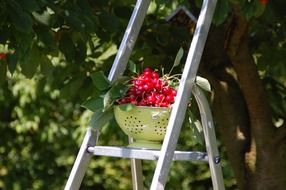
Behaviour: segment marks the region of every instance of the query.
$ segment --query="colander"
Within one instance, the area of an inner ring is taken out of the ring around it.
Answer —
[[[170,114],[170,108],[154,107],[138,106],[134,106],[134,108],[128,111],[123,110],[118,106],[114,106],[114,112],[115,118],[119,126],[124,132],[126,134],[131,137],[135,139],[135,142],[129,145],[129,147],[133,147],[153,149],[161,149],[161,142],[164,138]]]

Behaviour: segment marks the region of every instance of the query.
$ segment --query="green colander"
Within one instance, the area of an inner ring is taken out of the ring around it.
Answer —
[[[170,114],[170,108],[153,107],[139,106],[134,106],[134,108],[128,111],[120,109],[120,106],[114,106],[114,112],[115,118],[119,126],[124,132],[126,134],[131,137],[136,141],[128,146],[143,148],[160,149],[161,145],[161,142],[164,138]]]

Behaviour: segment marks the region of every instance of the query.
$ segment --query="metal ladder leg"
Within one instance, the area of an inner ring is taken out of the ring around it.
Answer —
[[[134,10],[132,14],[126,30],[118,51],[113,64],[110,72],[108,78],[111,81],[115,80],[115,79],[121,75],[122,75],[125,70],[130,56],[141,28],[149,6],[151,1],[152,0],[137,0]],[[135,159],[130,159],[131,164],[132,180],[133,190],[143,190],[143,182],[141,160]],[[131,138],[128,139],[131,143],[134,140]]]
[[[85,135],[84,139],[82,143],[78,154],[73,166],[69,177],[64,189],[67,190],[77,190],[79,189],[84,176],[91,158],[93,154],[88,153],[87,148],[91,146],[95,146],[99,135],[99,131],[95,131],[91,128],[88,128]]]
[[[194,35],[189,51],[184,70],[182,76],[175,103],[174,103],[171,114],[166,133],[161,150],[161,153],[157,163],[150,190],[163,190],[165,186],[171,163],[174,153],[183,121],[184,119],[187,106],[191,93],[200,61],[201,57],[208,33],[214,11],[215,11],[216,0],[204,0]]]
[[[137,0],[137,2],[134,9],[127,27],[123,38],[113,64],[110,72],[108,78],[111,81],[115,80],[118,76],[122,75],[126,68],[129,58],[134,46],[135,42],[137,39],[138,35],[143,23],[145,17],[149,6],[151,1],[152,0]]]
[[[226,189],[224,187],[222,171],[220,163],[220,159],[216,141],[216,139],[214,127],[212,116],[209,106],[208,102],[202,91],[197,86],[193,86],[193,93],[198,105],[200,112],[203,128],[205,142],[208,155],[208,161],[210,169],[212,181],[213,186],[214,190],[222,190]]]
[[[132,14],[119,49],[112,67],[108,77],[110,81],[114,80],[123,73],[125,69],[136,40],[140,30],[148,9],[151,0],[137,0],[137,1]],[[64,190],[78,190],[82,181],[92,155],[87,152],[87,148],[90,147],[95,146],[99,135],[99,131],[94,132],[91,128],[88,128],[82,144],[76,159],[69,177]],[[140,179],[140,175],[142,179],[140,167],[140,160],[131,159],[131,163],[132,173],[133,178],[138,183],[133,183],[133,188],[137,190],[143,189],[143,185],[139,185]]]

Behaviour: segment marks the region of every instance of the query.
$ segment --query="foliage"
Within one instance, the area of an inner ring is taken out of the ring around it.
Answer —
[[[2,0],[0,6],[0,53],[7,53],[7,58],[0,60],[0,129],[2,136],[0,140],[0,189],[63,189],[89,120],[92,114],[79,106],[84,100],[99,93],[97,89],[91,87],[93,81],[89,78],[95,71],[102,70],[106,75],[109,70],[131,13],[134,1],[126,0],[69,1],[61,0],[56,1],[46,0]],[[286,31],[286,21],[284,12],[285,0],[273,0],[266,4],[261,4],[256,0],[220,0],[218,4],[214,20],[215,25],[224,24],[228,19],[233,7],[242,7],[245,18],[252,20],[251,31],[251,48],[261,75],[269,92],[274,118],[278,121],[283,123],[286,115],[285,104],[285,94],[286,68],[284,63]],[[167,1],[157,0],[152,2],[137,43],[131,57],[131,61],[139,65],[143,62],[146,67],[150,66],[170,68],[179,47],[189,43],[190,39],[189,31],[184,27],[171,25],[163,20],[180,4],[184,4],[197,16],[202,0],[192,1]],[[129,166],[129,161],[110,158],[96,158],[91,164],[83,183],[83,189],[131,189]],[[168,185],[169,189],[177,189],[179,183],[183,189],[210,189],[211,183],[207,165],[183,163],[174,163],[170,175]],[[115,128],[103,127],[100,144],[124,145],[127,140],[121,132]],[[188,130],[184,128],[180,138],[179,149],[203,149],[192,141]],[[227,159],[223,159],[224,176],[227,189],[236,189],[235,181]],[[150,185],[152,171],[154,163],[144,162],[143,167],[145,176],[145,184]],[[221,145],[220,149],[223,153],[226,149]],[[180,72],[180,67],[175,71]]]

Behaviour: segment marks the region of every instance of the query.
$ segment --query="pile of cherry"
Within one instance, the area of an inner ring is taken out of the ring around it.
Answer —
[[[177,91],[169,85],[167,80],[159,77],[159,76],[158,72],[154,71],[150,68],[145,68],[142,74],[141,74],[134,78],[130,81],[130,87],[127,92],[125,96],[117,101],[118,104],[125,104],[130,103],[138,106],[161,107],[168,107],[174,103],[175,97],[177,93]]]

